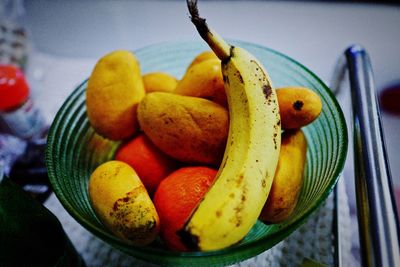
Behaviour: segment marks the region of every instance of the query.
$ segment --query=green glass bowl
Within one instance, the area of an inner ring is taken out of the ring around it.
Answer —
[[[189,265],[227,265],[247,259],[261,253],[277,244],[304,223],[309,216],[321,205],[333,189],[343,168],[347,152],[347,132],[343,114],[335,98],[328,88],[316,75],[294,60],[273,50],[254,44],[238,41],[232,41],[233,44],[238,45],[250,51],[263,63],[270,75],[275,87],[290,86],[303,86],[311,88],[319,94],[323,103],[323,109],[319,118],[303,130],[308,141],[307,164],[304,174],[305,178],[298,204],[292,217],[282,224],[266,225],[260,222],[255,225],[242,242],[229,248],[210,252],[175,252],[167,250],[159,240],[150,246],[140,247],[126,245],[106,229],[97,217],[90,203],[88,193],[88,180],[92,171],[100,164],[113,158],[119,143],[110,141],[97,135],[89,124],[86,114],[85,97],[86,81],[79,85],[67,99],[57,114],[49,132],[46,154],[47,168],[54,192],[65,208],[77,221],[96,236],[115,247],[132,256],[151,262],[170,266]],[[182,42],[158,44],[134,51],[140,61],[143,73],[154,71],[165,71],[179,78],[183,75],[188,65],[197,54],[208,49],[204,42]]]

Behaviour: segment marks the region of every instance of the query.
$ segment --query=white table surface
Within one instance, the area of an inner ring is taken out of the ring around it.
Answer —
[[[109,51],[120,48],[134,50],[154,43],[181,40],[201,40],[190,21],[185,1],[104,1],[85,0],[81,1],[62,1],[36,0],[25,2],[26,14],[26,23],[31,35],[33,46],[29,72],[29,80],[33,86],[34,96],[50,121],[57,109],[76,85],[89,76],[97,59]],[[302,63],[328,83],[337,58],[350,45],[357,43],[365,47],[371,57],[375,78],[376,87],[378,91],[395,81],[400,81],[400,6],[371,4],[359,4],[307,1],[199,1],[200,15],[206,18],[209,24],[224,37],[257,43],[280,51]],[[394,181],[400,186],[400,166],[398,162],[400,142],[400,118],[383,113],[383,121],[389,157]],[[350,194],[352,190],[352,153],[350,149],[345,172]],[[345,93],[338,98],[347,118],[350,122],[349,95]],[[45,105],[49,100],[59,105]]]

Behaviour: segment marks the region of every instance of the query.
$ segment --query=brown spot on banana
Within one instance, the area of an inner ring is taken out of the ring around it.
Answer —
[[[261,73],[263,74],[262,78],[259,78],[259,81],[262,81],[267,82],[262,86],[262,90],[264,94],[266,99],[269,100],[268,104],[270,104],[270,96],[272,93],[272,88],[269,82],[265,73],[263,72]],[[256,65],[257,66],[256,69],[257,71],[262,68],[257,61],[253,60],[250,60],[251,63]]]
[[[240,72],[238,71],[233,75],[235,76],[239,79],[240,83],[242,83],[243,85],[244,81],[243,78]]]
[[[272,93],[272,89],[270,85],[268,84],[266,84],[262,86],[262,89],[266,99],[270,99],[269,98]]]
[[[242,211],[244,207],[247,197],[247,188],[245,187],[243,187],[241,196],[240,201],[238,204],[234,209],[235,213],[235,226],[239,228],[242,222]]]
[[[216,211],[216,216],[217,218],[221,217],[222,213],[222,212],[223,211],[220,210]]]
[[[266,178],[263,178],[261,181],[261,185],[264,189],[266,186]]]
[[[236,182],[237,187],[241,187],[240,186],[244,178],[244,176],[245,175],[241,174],[237,177]]]

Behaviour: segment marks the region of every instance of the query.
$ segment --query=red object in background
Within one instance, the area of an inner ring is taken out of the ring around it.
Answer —
[[[50,184],[45,166],[45,135],[47,128],[43,118],[30,99],[30,89],[22,70],[15,66],[11,65],[0,65],[0,128],[0,132],[10,133],[24,139],[30,140],[27,144],[24,153],[17,157],[13,162],[9,162],[10,168],[9,178],[36,199],[43,203],[49,196],[51,192]]]
[[[47,130],[47,127],[43,118],[39,110],[34,105],[29,96],[30,92],[28,84],[21,69],[12,65],[0,65],[0,126],[5,126],[6,131],[20,138],[28,140],[40,139],[44,138]]]
[[[400,116],[400,81],[398,82],[393,84],[389,86],[384,88],[380,91],[379,98],[379,99],[381,110],[387,113],[394,115]],[[395,196],[397,204],[397,210],[399,217],[400,215],[400,186],[395,186]]]
[[[381,109],[385,112],[390,113],[396,115],[400,115],[400,82],[393,85],[383,89],[380,93],[379,97]]]
[[[25,79],[22,71],[18,68],[14,66],[10,65],[0,65],[0,110],[5,112],[10,111],[16,109],[22,105],[28,100],[29,94],[29,88]]]

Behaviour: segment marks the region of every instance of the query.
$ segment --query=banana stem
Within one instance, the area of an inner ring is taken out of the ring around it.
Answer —
[[[210,47],[221,61],[228,61],[231,56],[231,52],[233,47],[225,42],[218,34],[208,27],[207,22],[206,24],[206,19],[200,17],[198,10],[197,4],[197,0],[187,0],[187,4],[189,12],[191,16],[191,20],[195,26],[201,37],[207,42]]]

